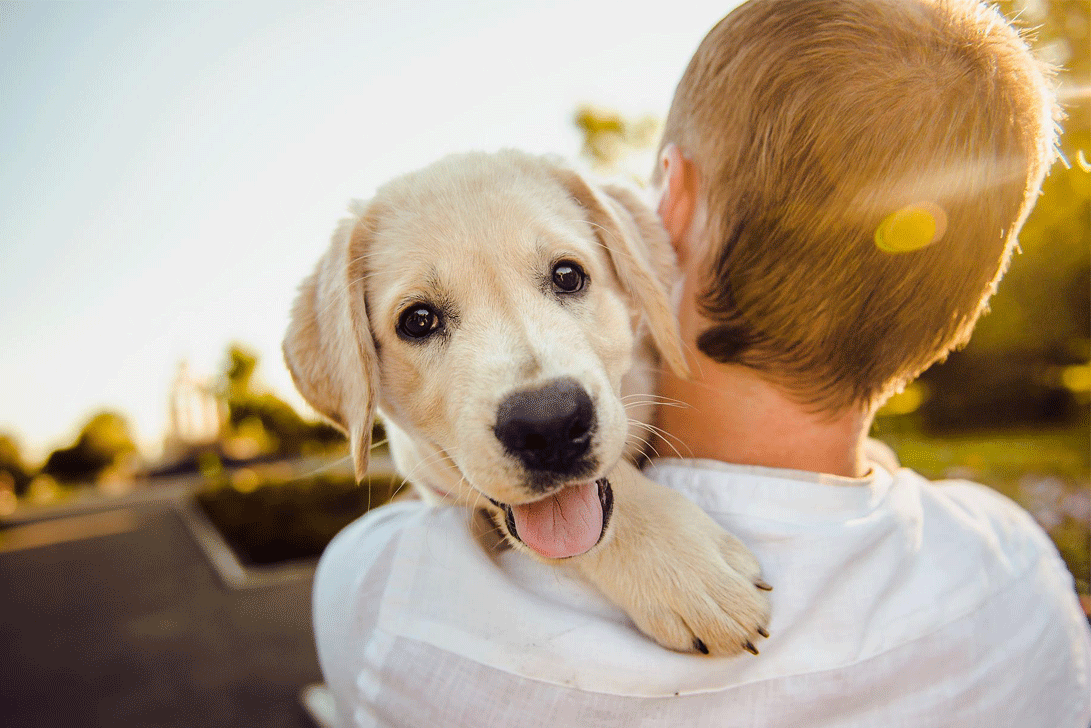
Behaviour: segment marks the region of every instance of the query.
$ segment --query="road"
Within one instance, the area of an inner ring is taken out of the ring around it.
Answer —
[[[53,519],[25,512],[0,524],[0,581],[5,593],[0,611],[0,699],[5,727],[31,728],[117,726],[312,728],[297,699],[303,686],[320,680],[310,621],[311,571],[297,564],[292,578],[243,589],[228,588],[212,567],[179,510],[192,484],[180,481],[167,487],[49,512]]]

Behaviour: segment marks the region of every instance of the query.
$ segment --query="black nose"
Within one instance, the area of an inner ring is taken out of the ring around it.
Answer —
[[[538,389],[514,393],[503,400],[498,407],[495,434],[509,453],[519,458],[528,469],[571,475],[583,469],[586,463],[581,460],[589,449],[594,421],[594,411],[590,397],[581,385],[571,378],[561,378]]]

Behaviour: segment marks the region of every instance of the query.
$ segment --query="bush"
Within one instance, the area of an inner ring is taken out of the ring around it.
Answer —
[[[119,463],[125,457],[135,454],[136,450],[127,421],[119,414],[107,411],[98,414],[91,418],[83,428],[75,443],[69,447],[57,450],[51,453],[40,471],[64,483],[93,482],[108,468]]]
[[[286,561],[317,558],[336,534],[347,525],[368,511],[389,501],[403,481],[396,477],[373,478],[359,485],[348,475],[324,474],[298,479],[260,479],[253,471],[243,470],[232,475],[215,477],[197,496],[197,503],[245,564],[253,567]]]
[[[22,496],[26,492],[32,473],[23,460],[17,441],[11,436],[0,434],[0,483],[10,477],[11,486],[16,496]]]

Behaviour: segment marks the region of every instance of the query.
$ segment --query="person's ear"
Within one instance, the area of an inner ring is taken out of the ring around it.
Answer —
[[[683,155],[679,147],[673,143],[668,143],[663,149],[658,162],[661,168],[662,187],[657,212],[663,225],[684,267],[688,259],[687,240],[687,233],[693,221],[697,203],[698,187],[698,177],[696,168],[693,163]]]

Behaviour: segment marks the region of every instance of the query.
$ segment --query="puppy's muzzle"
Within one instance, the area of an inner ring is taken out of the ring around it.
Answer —
[[[519,460],[528,471],[556,476],[581,476],[595,467],[589,455],[595,423],[595,413],[591,399],[586,390],[575,379],[564,377],[553,381],[537,389],[516,392],[506,397],[498,407],[494,433],[508,453]]]

